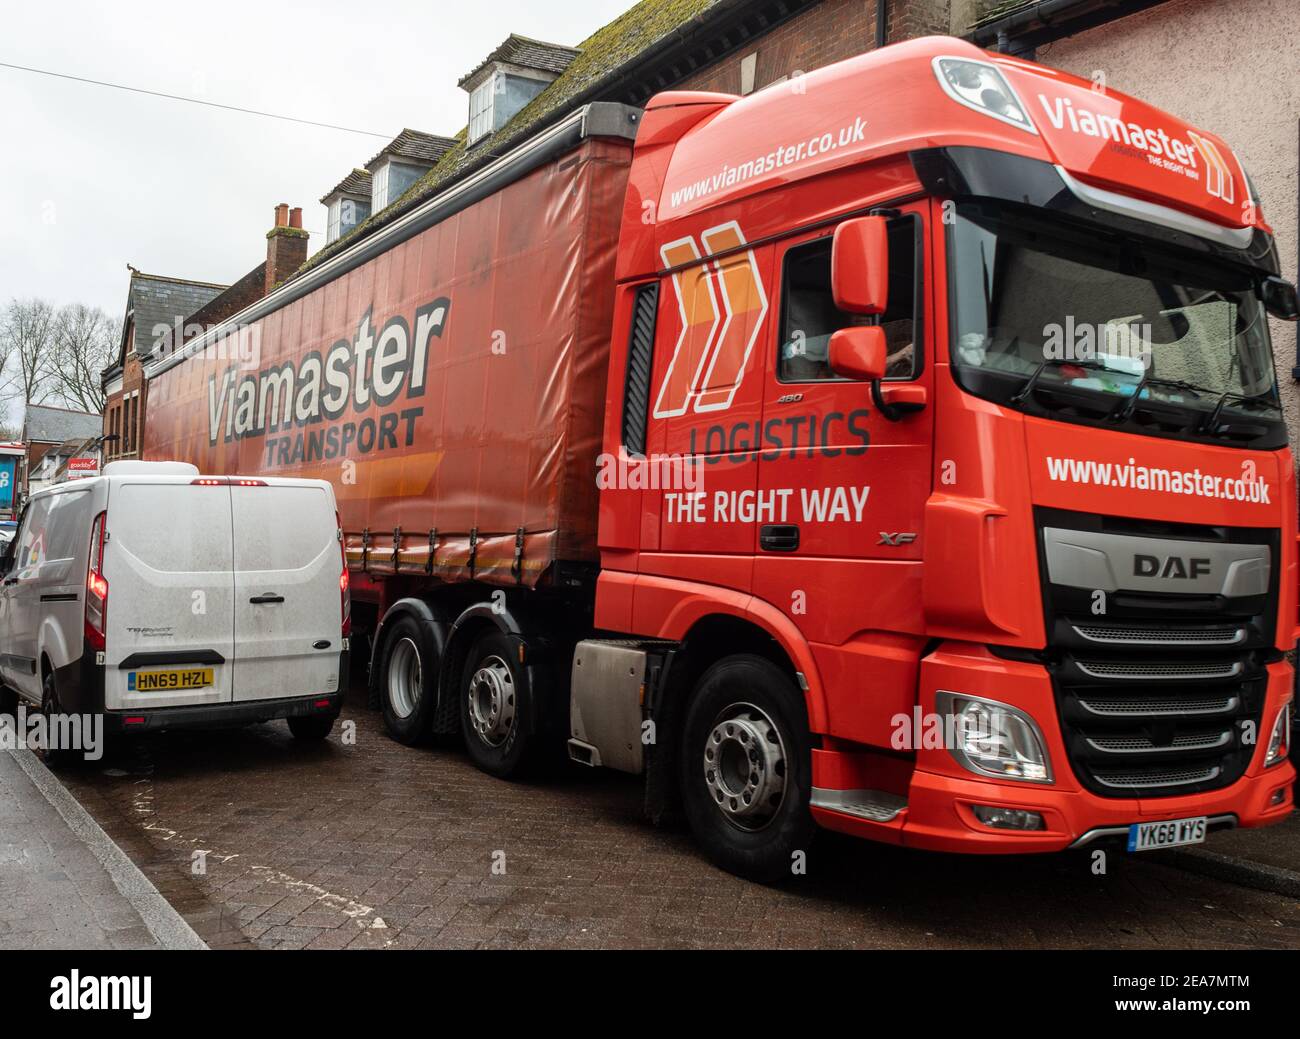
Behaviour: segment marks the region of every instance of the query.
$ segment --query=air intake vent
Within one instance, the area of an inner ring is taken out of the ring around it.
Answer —
[[[1182,663],[1167,661],[1146,663],[1132,662],[1115,663],[1109,662],[1077,661],[1077,668],[1090,677],[1105,679],[1143,681],[1228,679],[1239,675],[1242,668],[1240,662]]]
[[[1180,628],[1171,626],[1153,627],[1126,627],[1078,624],[1073,626],[1076,633],[1090,642],[1117,645],[1170,646],[1227,646],[1240,644],[1246,637],[1245,628],[1235,627],[1205,628]]]
[[[1188,786],[1210,782],[1219,776],[1221,770],[1216,764],[1197,768],[1159,768],[1129,771],[1093,771],[1095,780],[1108,788],[1134,791]]]
[[[646,432],[657,308],[658,284],[653,283],[638,288],[633,309],[628,356],[622,431],[623,444],[630,454],[645,455]]]

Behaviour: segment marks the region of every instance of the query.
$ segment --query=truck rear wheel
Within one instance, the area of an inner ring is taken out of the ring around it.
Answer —
[[[438,669],[436,655],[416,618],[404,614],[393,621],[390,628],[383,633],[384,642],[381,659],[380,684],[381,704],[384,723],[389,735],[400,743],[411,745],[419,743],[429,733],[436,706]]]
[[[725,870],[766,884],[791,876],[797,853],[808,851],[815,829],[809,810],[811,779],[810,741],[802,697],[789,677],[765,658],[738,654],[709,667],[695,687],[683,727],[680,760],[684,810],[694,835],[709,857]]]
[[[517,644],[504,634],[494,631],[479,637],[468,656],[460,687],[460,710],[462,731],[469,756],[481,770],[502,778],[515,778],[525,773],[531,764],[537,739],[534,713],[537,708],[527,672],[519,662]]]

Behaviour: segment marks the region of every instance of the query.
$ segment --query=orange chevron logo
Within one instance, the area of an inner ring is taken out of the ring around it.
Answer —
[[[701,235],[702,251],[691,236],[666,245],[660,251],[667,269],[682,268],[671,275],[682,327],[652,412],[655,418],[668,418],[694,412],[722,411],[730,407],[739,389],[769,305],[753,251],[743,248],[747,242],[738,224],[731,222],[707,230]],[[702,255],[727,254],[715,261],[695,266]]]
[[[1213,142],[1190,130],[1188,135],[1206,163],[1205,187],[1210,195],[1230,204],[1234,202],[1234,181],[1230,168]]]

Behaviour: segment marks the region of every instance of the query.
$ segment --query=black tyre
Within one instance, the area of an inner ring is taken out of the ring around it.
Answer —
[[[58,733],[67,730],[68,726],[61,726],[56,722],[62,712],[58,697],[53,675],[47,673],[42,686],[42,714],[44,715],[45,729],[43,744],[37,751],[38,756],[49,768],[58,768],[68,765],[75,756],[75,752],[70,748],[59,745]]]
[[[9,688],[0,686],[0,715],[7,715],[15,718],[18,704],[18,696],[16,692]]]
[[[478,768],[492,775],[509,779],[524,776],[536,762],[538,744],[537,706],[527,670],[518,662],[518,642],[499,632],[493,631],[480,637],[468,655],[460,684],[460,706],[461,728],[468,754]]]
[[[392,738],[406,745],[416,745],[428,736],[436,707],[438,664],[437,655],[421,626],[415,618],[408,615],[397,618],[383,631],[384,645],[380,661],[379,690],[385,727]]]
[[[758,656],[738,655],[724,659],[708,669],[697,683],[685,715],[679,763],[685,814],[698,843],[716,864],[735,874],[768,884],[792,876],[798,852],[807,853],[816,829],[809,810],[811,787],[810,741],[803,698],[791,679],[771,662]]]
[[[289,728],[294,739],[304,742],[316,742],[321,741],[328,737],[336,720],[334,716],[300,716],[287,719]]]

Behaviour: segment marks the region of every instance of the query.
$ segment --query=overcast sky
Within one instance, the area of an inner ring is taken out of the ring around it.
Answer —
[[[313,252],[324,244],[325,210],[317,201],[353,167],[363,165],[386,140],[225,111],[0,68],[0,197],[6,217],[0,235],[0,301],[29,296],[101,306],[117,319],[124,312],[128,263],[146,272],[228,284],[261,262],[277,201],[303,207]],[[507,0],[484,4],[395,0],[363,5],[322,0],[308,4],[239,0],[203,5],[152,0],[4,4],[0,61],[393,135],[405,127],[452,136],[467,122],[467,96],[455,84],[511,32],[572,46],[631,6],[635,0],[587,0],[544,4]]]

